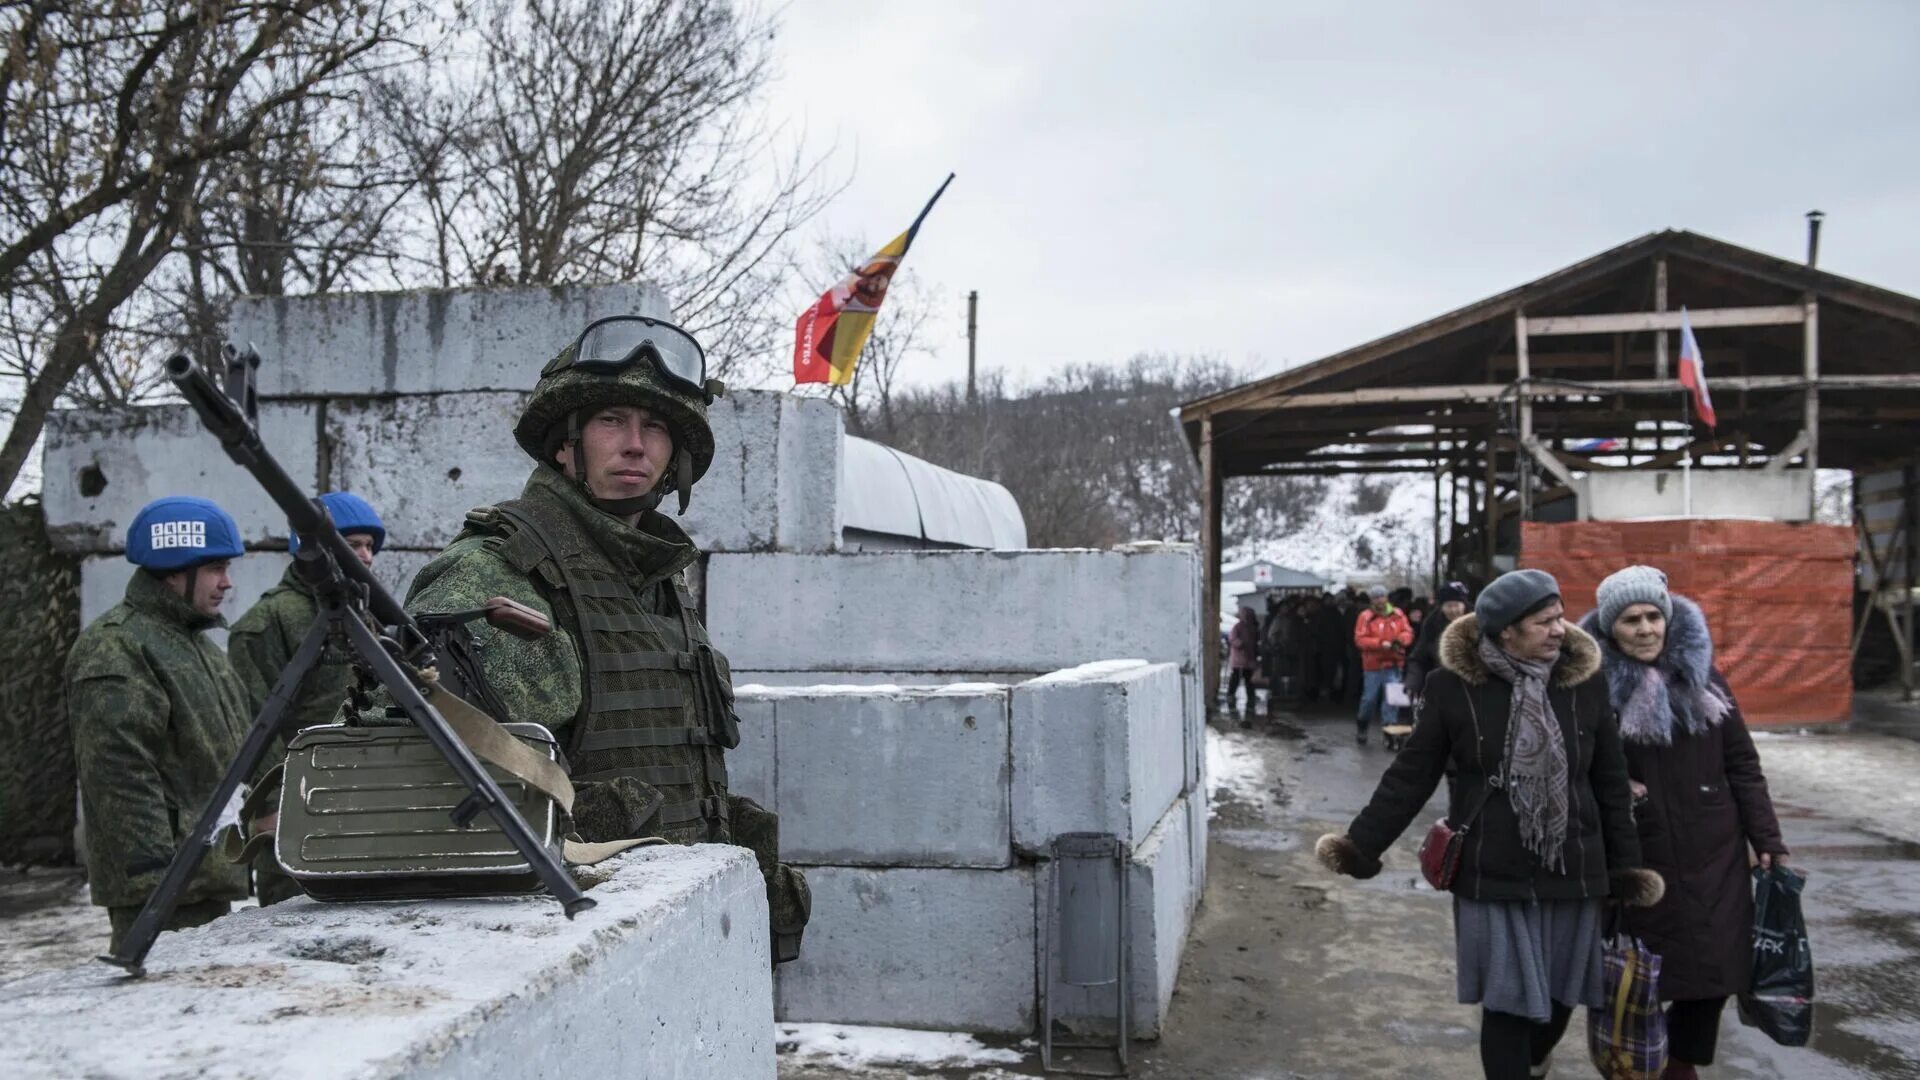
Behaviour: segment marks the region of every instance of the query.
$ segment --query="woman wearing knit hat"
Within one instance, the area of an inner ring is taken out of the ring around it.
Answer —
[[[1721,1013],[1728,995],[1748,989],[1752,951],[1753,910],[1748,848],[1764,867],[1787,854],[1755,747],[1723,675],[1714,667],[1712,644],[1704,616],[1695,602],[1670,592],[1665,573],[1651,566],[1630,566],[1606,578],[1597,589],[1597,607],[1581,624],[1600,643],[1608,695],[1620,718],[1642,849],[1649,864],[1671,884],[1662,903],[1630,914],[1628,928],[1662,956],[1660,995],[1669,1005],[1670,1078],[1689,1080],[1714,1058]]]
[[[1481,1055],[1485,1076],[1497,1080],[1543,1077],[1574,1006],[1603,1004],[1601,935],[1605,901],[1654,904],[1663,888],[1659,875],[1643,869],[1632,817],[1626,761],[1599,671],[1599,645],[1565,620],[1557,582],[1541,570],[1520,570],[1501,576],[1484,589],[1472,612],[1451,622],[1440,639],[1440,669],[1429,675],[1411,736],[1348,831],[1321,837],[1315,853],[1331,870],[1361,879],[1381,870],[1380,857],[1417,817],[1445,774],[1453,773],[1447,822],[1464,838],[1453,876],[1458,1001],[1482,1006]]]

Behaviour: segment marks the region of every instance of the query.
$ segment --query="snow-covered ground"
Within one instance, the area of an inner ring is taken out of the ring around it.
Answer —
[[[1776,800],[1814,810],[1828,817],[1854,821],[1864,830],[1911,843],[1920,843],[1920,787],[1913,782],[1920,774],[1920,742],[1895,736],[1862,733],[1804,730],[1779,732],[1763,731],[1754,733],[1763,766]]]
[[[856,1072],[884,1068],[925,1068],[958,1069],[1021,1064],[1027,1056],[1017,1049],[989,1047],[970,1034],[882,1027],[813,1023],[780,1023],[776,1025],[777,1047],[784,1061]],[[1032,1046],[1030,1039],[1020,1045]]]
[[[1209,811],[1209,818],[1219,817],[1219,804],[1223,798],[1230,798],[1264,811],[1273,805],[1272,780],[1261,746],[1272,742],[1272,737],[1244,731],[1223,732],[1209,725],[1207,729],[1207,778],[1214,796]]]

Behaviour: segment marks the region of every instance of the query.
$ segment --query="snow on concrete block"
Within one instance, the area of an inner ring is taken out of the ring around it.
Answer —
[[[590,286],[528,287],[341,294],[307,297],[253,297],[236,300],[228,332],[233,341],[254,344],[264,359],[258,376],[261,394],[272,397],[329,397],[487,390],[529,390],[542,367],[598,317],[633,314],[672,319],[664,293],[649,283]]]
[[[303,898],[267,909],[247,909],[199,929],[162,935],[148,960],[148,977],[135,981],[102,964],[36,975],[0,987],[0,1058],[16,1076],[356,1077],[365,1080],[422,1080],[489,1076],[567,1080],[583,1076],[774,1079],[776,1068],[764,883],[750,852],[725,845],[644,848],[598,868],[612,875],[589,893],[599,905],[569,922],[549,897],[324,905]]]
[[[779,813],[776,785],[776,713],[774,700],[741,688],[737,682],[734,709],[740,728],[741,744],[725,753],[729,792],[752,799],[768,810]],[[791,824],[783,822],[782,853],[791,851]]]
[[[1187,804],[1184,797],[1173,805],[1133,852],[1129,869],[1130,965],[1130,1027],[1134,1039],[1159,1038],[1172,997],[1196,899],[1192,873]],[[1111,1017],[1115,1014],[1112,988],[1071,987],[1058,981],[1056,972],[1048,972],[1055,1019]],[[1043,866],[1037,876],[1039,890],[1038,917],[1046,918],[1046,891],[1050,867]]]
[[[781,967],[777,981],[777,1005],[781,1020],[889,1025],[1025,1035],[1033,1031],[1035,998],[1034,875],[1027,867],[998,871],[922,868],[874,869],[818,867],[807,870],[814,906],[799,960]]]
[[[740,669],[760,671],[1050,671],[1118,655],[1195,668],[1200,626],[1195,579],[1199,565],[1193,550],[1182,546],[1146,551],[899,551],[809,555],[784,553],[715,555],[708,569],[708,621],[717,643]],[[795,626],[817,627],[830,632],[794,633]]]
[[[1107,660],[1063,670],[1018,685],[1012,690],[1013,832],[1015,846],[1032,854],[1043,854],[1055,836],[1070,832],[1114,833],[1130,846],[1140,843],[1184,789],[1187,764],[1184,679],[1177,665]]]
[[[328,404],[323,422],[331,466],[328,489],[353,491],[366,499],[383,515],[390,544],[404,548],[436,550],[451,542],[461,529],[468,509],[518,497],[534,464],[513,439],[512,430],[526,395],[502,392],[337,401]]]
[[[63,410],[53,413],[47,424],[43,490],[50,538],[58,549],[79,554],[124,550],[126,530],[139,509],[152,500],[173,494],[210,497],[235,518],[245,544],[284,540],[288,528],[284,515],[249,474],[231,461],[188,405],[160,405],[111,410]],[[318,476],[315,406],[295,403],[263,403],[258,419],[262,440],[295,482],[311,488]]]
[[[772,704],[776,734],[775,796],[782,818],[782,857],[799,863],[867,866],[1005,867],[1011,863],[1007,689],[998,685],[958,684],[939,688],[857,687],[758,688],[747,697]]]
[[[736,686],[774,687],[778,688],[816,686],[814,685],[925,687],[966,683],[990,683],[1008,685],[1024,682],[1045,672],[1035,671],[973,672],[924,671],[783,671],[745,670],[735,667],[732,674]]]

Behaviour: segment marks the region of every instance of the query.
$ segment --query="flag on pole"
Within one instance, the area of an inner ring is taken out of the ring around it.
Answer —
[[[852,381],[855,365],[870,334],[893,275],[909,249],[922,222],[954,178],[951,172],[908,229],[850,272],[803,312],[797,320],[793,366],[795,383],[822,383],[845,386]]]
[[[1681,384],[1691,393],[1695,412],[1698,416],[1712,431],[1716,426],[1716,417],[1705,375],[1703,361],[1697,341],[1693,333],[1686,308],[1682,307],[1681,338],[1678,377]]]

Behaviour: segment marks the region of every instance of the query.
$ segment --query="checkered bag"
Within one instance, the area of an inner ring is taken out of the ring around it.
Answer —
[[[1658,992],[1661,959],[1638,939],[1619,933],[1606,939],[1603,946],[1605,1007],[1588,1009],[1588,1041],[1591,1060],[1604,1080],[1659,1080],[1667,1064],[1669,1047],[1667,1023]]]

